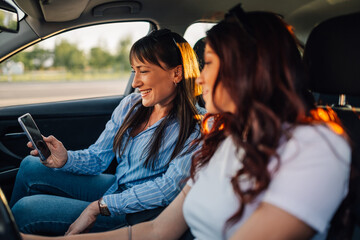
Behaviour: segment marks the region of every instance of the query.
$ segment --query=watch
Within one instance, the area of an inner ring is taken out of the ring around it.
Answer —
[[[100,198],[98,201],[98,202],[100,213],[103,216],[110,216],[111,214],[108,208],[106,203],[104,202],[103,198]]]

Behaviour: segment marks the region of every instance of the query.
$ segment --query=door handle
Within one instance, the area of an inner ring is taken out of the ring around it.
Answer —
[[[10,151],[1,141],[0,144],[0,151],[1,151],[6,154],[14,158],[18,159],[22,159],[23,158],[19,156]]]
[[[19,156],[12,152],[0,141],[0,151],[1,151],[6,154],[14,158],[18,159],[22,159],[23,158]],[[27,135],[23,132],[18,132],[20,133],[8,133],[4,135],[3,140],[6,139],[15,139],[22,138]]]
[[[4,138],[8,138],[13,139],[21,138],[25,136],[26,136],[25,132],[21,132],[17,133],[8,133],[4,135]]]

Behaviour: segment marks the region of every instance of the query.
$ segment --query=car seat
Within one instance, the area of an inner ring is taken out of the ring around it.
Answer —
[[[352,162],[350,182],[348,195],[333,218],[327,239],[360,239],[360,179],[359,175],[360,163],[359,155],[360,147],[360,110],[359,106],[360,90],[360,12],[358,13],[337,17],[324,21],[314,28],[309,37],[304,50],[304,61],[308,69],[309,77],[308,87],[313,93],[318,102],[318,106],[327,107],[324,105],[329,105],[338,115],[342,123],[350,138],[352,147]]]
[[[13,240],[21,240],[21,237],[18,229],[9,207],[6,199],[0,187],[0,239]]]
[[[196,53],[198,58],[200,71],[203,69],[204,65],[204,58],[205,42],[205,37],[204,37],[200,39],[195,43],[195,44],[193,48],[195,52]]]
[[[201,72],[204,66],[204,59],[205,41],[205,37],[204,37],[200,39],[195,43],[195,44],[193,48],[197,56],[199,64],[199,68]],[[199,106],[205,108],[205,103],[202,97],[202,93],[201,95],[197,96],[197,101],[199,105]]]

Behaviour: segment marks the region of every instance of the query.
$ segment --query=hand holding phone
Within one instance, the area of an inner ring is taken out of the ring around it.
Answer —
[[[51,135],[47,137],[43,136],[43,139],[46,144],[50,150],[51,152],[51,156],[46,159],[47,160],[42,162],[44,165],[50,168],[62,168],[66,163],[68,159],[68,154],[66,149],[62,143],[62,142],[55,138],[55,137]],[[32,151],[29,154],[37,156],[38,154],[36,149]],[[26,145],[30,148],[33,148],[32,143],[30,142]]]
[[[38,151],[40,159],[44,161],[51,155],[51,151],[49,149],[47,145],[44,141],[40,131],[37,126],[32,117],[29,113],[26,113],[18,118],[18,120],[22,128],[35,149]]]

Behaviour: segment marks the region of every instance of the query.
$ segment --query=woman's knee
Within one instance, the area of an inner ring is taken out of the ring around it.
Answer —
[[[17,201],[16,203],[11,209],[17,224],[20,229],[26,224],[37,218],[38,217],[33,214],[39,212],[39,209],[36,208],[39,206],[38,197],[39,199],[38,194],[33,196],[24,197]]]
[[[12,209],[13,214],[20,231],[25,233],[55,235],[59,235],[64,234],[72,222],[73,223],[77,218],[88,205],[90,202],[86,202],[62,197],[43,194],[29,196],[24,197],[15,204]]]
[[[26,169],[28,171],[32,169],[35,169],[42,165],[38,157],[35,157],[30,155],[26,157],[22,160],[22,161],[20,165],[20,169]]]
[[[27,233],[40,233],[43,229],[42,224],[45,223],[52,222],[50,221],[56,222],[58,221],[57,217],[61,212],[61,204],[58,204],[61,199],[53,196],[39,194],[21,198],[11,209],[15,219],[20,231]]]
[[[38,173],[49,170],[40,162],[40,161],[38,157],[30,156],[26,156],[22,161],[19,168],[18,177],[25,177],[25,179],[28,179],[32,177],[30,176],[35,176],[39,177],[41,174]]]

